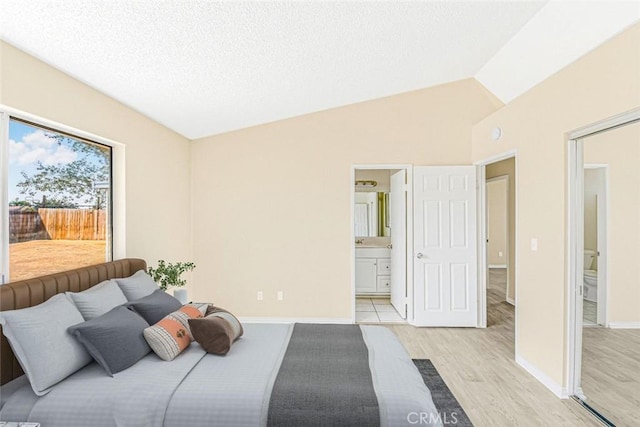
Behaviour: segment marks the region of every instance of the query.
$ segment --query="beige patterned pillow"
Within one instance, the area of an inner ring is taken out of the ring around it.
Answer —
[[[157,356],[166,361],[170,361],[179,355],[182,351],[188,347],[193,339],[189,328],[188,319],[203,318],[201,308],[193,304],[187,304],[180,309],[166,316],[157,323],[149,327],[144,330],[144,336],[151,349],[155,352]]]
[[[198,303],[192,302],[186,305],[192,306],[196,308],[200,311],[203,316],[206,316],[206,313],[211,304],[207,303]]]

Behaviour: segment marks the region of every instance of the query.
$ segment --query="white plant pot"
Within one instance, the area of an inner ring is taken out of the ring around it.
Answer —
[[[178,288],[173,290],[173,296],[177,299],[183,304],[189,303],[188,302],[188,293],[187,289],[182,288]]]

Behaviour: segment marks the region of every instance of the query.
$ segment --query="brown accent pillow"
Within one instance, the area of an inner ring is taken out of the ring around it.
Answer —
[[[208,353],[224,355],[229,351],[233,342],[243,334],[243,330],[242,326],[236,317],[229,312],[221,308],[209,306],[207,310],[207,316],[199,319],[189,319],[188,321],[192,336]]]
[[[219,317],[212,316],[199,319],[189,319],[189,326],[194,338],[202,347],[208,353],[224,355],[229,351],[234,340],[233,328],[227,321]]]
[[[226,320],[230,323],[234,330],[235,340],[243,335],[243,328],[239,320],[230,312],[220,307],[216,307],[209,303],[204,317],[209,317],[214,316],[222,318]]]

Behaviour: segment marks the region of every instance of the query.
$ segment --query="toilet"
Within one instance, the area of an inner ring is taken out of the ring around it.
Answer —
[[[596,254],[594,250],[584,249],[584,264],[583,266],[584,270],[583,274],[584,288],[583,299],[593,302],[597,302],[597,271],[591,269],[592,264]]]

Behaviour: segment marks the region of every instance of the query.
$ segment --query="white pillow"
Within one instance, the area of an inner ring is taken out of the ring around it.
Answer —
[[[5,311],[0,313],[0,323],[3,327],[3,331],[9,342],[36,395],[41,396],[49,392],[51,387],[91,362],[92,358],[82,345],[72,336],[67,332],[67,328],[76,324],[84,322],[83,317],[74,304],[63,294],[58,294],[43,303],[32,307],[16,310]]]
[[[133,301],[144,297],[159,289],[158,285],[153,280],[144,270],[140,270],[133,275],[127,278],[119,278],[115,279],[128,301]]]
[[[71,300],[79,310],[85,320],[90,320],[106,313],[117,306],[129,302],[118,285],[114,280],[109,280],[101,282],[97,285],[79,293],[67,292],[65,293]]]

